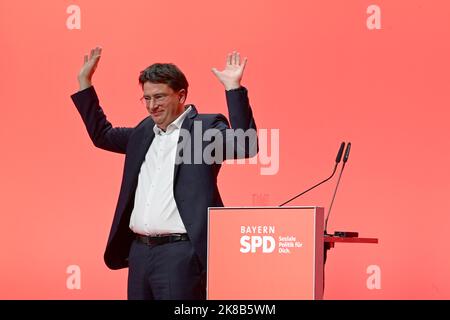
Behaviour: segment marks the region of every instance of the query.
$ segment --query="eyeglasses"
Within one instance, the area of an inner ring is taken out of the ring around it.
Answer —
[[[157,104],[162,103],[166,100],[169,95],[170,94],[165,94],[159,93],[161,94],[157,94],[152,97],[153,96],[144,96],[140,98],[140,101],[148,107],[153,101],[153,104]]]

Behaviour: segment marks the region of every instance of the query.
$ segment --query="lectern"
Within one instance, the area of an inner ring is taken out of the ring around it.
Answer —
[[[355,239],[347,241],[333,237],[324,237],[324,209],[320,207],[309,207],[294,206],[290,207],[240,207],[208,208],[208,248],[207,271],[207,300],[293,300],[322,299],[323,294],[324,250],[333,247],[335,242],[371,242],[377,239],[363,239],[359,241]]]

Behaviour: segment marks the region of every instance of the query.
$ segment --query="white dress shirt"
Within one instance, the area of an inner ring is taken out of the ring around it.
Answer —
[[[165,132],[155,125],[153,128],[155,136],[147,152],[139,173],[137,187],[135,195],[134,207],[131,215],[129,227],[133,232],[143,235],[152,235],[172,233],[187,233],[183,223],[174,198],[173,189],[174,170],[177,147],[181,126],[185,118],[192,108],[189,106],[183,113],[168,126]]]

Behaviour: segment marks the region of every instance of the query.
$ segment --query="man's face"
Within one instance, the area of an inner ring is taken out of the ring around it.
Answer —
[[[178,116],[184,112],[184,104],[186,96],[186,91],[183,89],[177,92],[176,92],[166,84],[162,83],[153,83],[146,81],[143,86],[143,95],[146,107],[151,117],[160,129],[165,130],[169,124],[175,120]]]

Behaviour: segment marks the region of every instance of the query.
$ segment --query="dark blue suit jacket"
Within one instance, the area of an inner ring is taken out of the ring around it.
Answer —
[[[154,137],[153,127],[154,123],[150,116],[146,118],[133,128],[112,127],[99,104],[99,100],[93,86],[72,95],[71,97],[83,120],[89,135],[95,146],[110,151],[125,154],[125,162],[120,192],[104,256],[105,264],[112,269],[120,269],[128,266],[128,253],[135,234],[129,229],[129,222],[134,203],[134,197],[138,181],[138,175],[146,154]],[[217,177],[221,166],[221,162],[210,164],[205,163],[195,164],[193,160],[189,163],[176,164],[174,168],[174,197],[184,225],[202,265],[206,267],[207,245],[207,208],[223,206],[217,185]],[[232,129],[257,129],[250,107],[246,88],[242,87],[234,90],[226,91],[226,97]],[[227,119],[222,114],[198,114],[194,105],[184,121],[181,127],[194,134],[194,121],[200,121],[202,132],[211,128],[216,128],[225,136],[225,132],[229,125]],[[245,145],[234,142],[233,158],[251,157],[257,155],[257,139],[256,135],[252,138],[256,145],[246,141]],[[210,143],[205,140],[202,144],[202,150]],[[191,143],[191,155],[194,155],[194,143]],[[224,148],[226,143],[231,140],[223,138]],[[178,149],[181,156],[184,149],[180,150],[181,143]],[[223,150],[223,155],[228,154]]]

